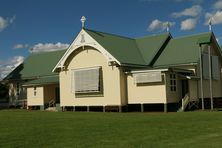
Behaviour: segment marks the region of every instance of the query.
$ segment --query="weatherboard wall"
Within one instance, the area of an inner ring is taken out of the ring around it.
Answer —
[[[44,86],[36,86],[36,93],[34,93],[34,87],[27,87],[27,99],[28,97],[27,101],[27,105],[30,106],[37,106],[44,105]]]
[[[118,105],[122,105],[126,103],[125,96],[125,87],[126,83],[123,78],[121,81],[122,76],[124,78],[123,73],[120,69],[115,66],[109,66],[107,60],[102,53],[95,49],[90,47],[85,47],[83,50],[81,46],[76,52],[70,55],[66,62],[66,66],[65,70],[64,70],[59,73],[60,79],[60,102],[61,106],[95,106]],[[89,94],[85,94],[85,95],[81,97],[77,95],[72,91],[72,87],[76,87],[72,85],[72,71],[76,69],[98,67],[99,65],[102,69],[102,73],[103,93],[99,95],[96,95],[92,96]]]
[[[54,95],[56,94],[55,91],[56,87],[58,87],[58,84],[45,84],[47,85],[35,86],[31,86],[27,87],[27,98],[28,98],[27,100],[28,106],[41,106],[49,102],[50,100],[55,99],[56,96]],[[36,86],[36,90],[34,89]]]
[[[139,84],[135,83],[134,79],[132,75],[128,75],[127,79],[128,93],[128,103],[131,104],[137,104],[154,103],[166,103],[166,96],[165,79],[165,75],[163,75],[162,82],[152,83]]]

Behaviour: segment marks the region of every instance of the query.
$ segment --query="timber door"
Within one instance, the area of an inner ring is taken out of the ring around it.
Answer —
[[[182,98],[186,97],[185,96],[189,91],[189,87],[188,80],[181,80],[182,88],[181,86],[182,90]]]

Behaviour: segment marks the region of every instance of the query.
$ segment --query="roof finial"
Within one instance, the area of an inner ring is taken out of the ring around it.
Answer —
[[[86,19],[85,16],[82,16],[80,20],[81,20],[82,24],[82,28],[84,28],[85,23]]]
[[[167,32],[169,32],[170,27],[170,23],[168,22],[167,21],[166,28]]]
[[[213,30],[212,29],[212,18],[210,18],[208,23],[209,27],[209,31]]]

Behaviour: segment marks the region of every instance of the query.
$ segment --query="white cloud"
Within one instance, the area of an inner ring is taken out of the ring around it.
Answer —
[[[24,61],[24,57],[22,56],[15,56],[5,61],[0,61],[0,80],[9,74],[10,72]]]
[[[222,0],[220,0],[218,1],[213,4],[213,8],[216,9],[222,9]]]
[[[6,19],[0,16],[0,32],[4,30],[8,25],[13,23],[16,17],[14,16],[11,18],[6,18]]]
[[[27,44],[17,44],[13,46],[13,49],[21,49],[28,48],[30,46]]]
[[[186,16],[195,17],[199,16],[202,12],[202,7],[199,5],[195,5],[190,8],[187,8],[180,12],[175,12],[171,14],[172,16],[173,17],[178,18],[179,17]]]
[[[175,22],[165,22],[161,21],[157,19],[156,19],[152,21],[148,28],[149,31],[152,31],[160,29],[162,31],[166,29],[167,28],[167,24],[169,23],[170,28],[171,27],[175,25]]]
[[[221,39],[217,38],[216,39],[218,43],[219,44],[220,44],[220,40]]]
[[[213,25],[219,24],[222,24],[222,11],[218,11],[215,13],[206,13],[205,18],[205,25],[208,25],[210,18]]]
[[[64,44],[59,42],[55,44],[51,43],[44,43],[46,44],[39,43],[33,46],[30,50],[30,52],[36,53],[39,52],[47,52],[60,50],[67,49],[69,46],[69,44]]]
[[[181,30],[191,30],[195,28],[196,27],[197,19],[187,19],[181,22]]]
[[[0,17],[0,31],[1,31],[6,28],[8,24],[7,20],[6,20],[2,17]]]

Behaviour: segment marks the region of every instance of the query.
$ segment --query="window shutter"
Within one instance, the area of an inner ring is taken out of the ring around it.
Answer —
[[[83,69],[79,70],[74,70],[74,92],[77,93],[94,92],[99,92],[100,86],[99,87],[100,77],[100,67],[96,67],[98,68]]]
[[[219,69],[218,56],[211,56],[212,64],[211,68],[212,66],[212,78],[215,80],[219,80]]]
[[[147,83],[156,82],[160,82],[162,81],[161,72],[150,72],[146,73],[139,73],[133,74],[134,79],[135,83]]]
[[[209,63],[208,54],[203,54],[202,57],[202,63],[203,77],[205,79],[209,79]]]

